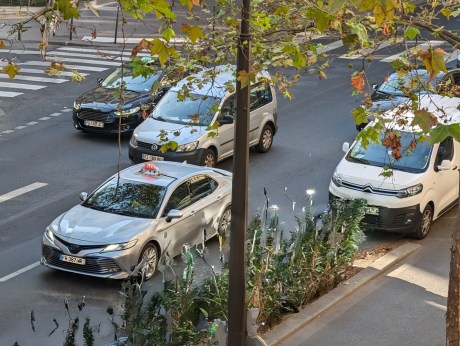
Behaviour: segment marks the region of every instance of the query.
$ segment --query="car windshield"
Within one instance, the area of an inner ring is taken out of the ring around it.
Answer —
[[[128,216],[144,218],[156,218],[163,198],[165,193],[165,187],[133,181],[126,181],[121,178],[117,188],[117,179],[113,178],[93,192],[89,197],[82,205],[94,209],[106,212]]]
[[[346,161],[354,162],[381,167],[387,166],[392,169],[415,173],[420,173],[426,170],[430,156],[432,147],[428,140],[421,140],[418,136],[413,133],[396,131],[396,135],[400,136],[402,158],[395,160],[392,155],[392,150],[387,148],[381,143],[384,138],[383,133],[380,137],[380,143],[371,142],[365,149],[360,140],[356,142],[346,157]],[[415,149],[410,149],[412,143],[416,143]]]
[[[221,100],[220,98],[196,94],[191,94],[181,101],[177,92],[171,90],[165,94],[153,111],[151,115],[152,118],[173,123],[187,124],[199,126],[207,126],[213,119]]]
[[[428,93],[423,88],[422,84],[427,82],[429,78],[429,74],[424,71],[420,71],[417,73],[410,73],[404,77],[400,76],[396,73],[391,74],[386,81],[379,86],[377,91],[387,94],[398,96],[403,96],[404,92],[403,89],[411,89],[417,92],[424,93]],[[435,88],[436,84],[442,76],[440,74],[429,83]]]
[[[126,90],[135,92],[142,93],[150,91],[153,85],[159,78],[161,74],[160,71],[153,73],[147,77],[139,76],[133,78],[131,74],[133,69],[126,67],[122,68],[117,68],[108,76],[101,82],[101,86],[105,88],[111,89],[115,89],[120,88],[120,84],[124,83]]]

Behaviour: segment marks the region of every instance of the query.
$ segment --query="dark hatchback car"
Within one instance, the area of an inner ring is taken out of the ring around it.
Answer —
[[[129,66],[123,66],[115,69],[112,73],[105,78],[98,80],[99,85],[83,94],[76,99],[73,106],[73,123],[75,128],[82,131],[111,134],[118,133],[120,128],[121,132],[130,132],[143,121],[146,115],[150,113],[154,106],[161,98],[169,87],[159,87],[157,86],[168,85],[168,82],[165,70],[158,68],[151,74],[146,77],[138,76],[133,78],[132,73],[132,68]],[[120,84],[124,82],[124,104],[121,110],[118,107],[120,100]],[[119,127],[120,119],[121,117],[121,127]]]

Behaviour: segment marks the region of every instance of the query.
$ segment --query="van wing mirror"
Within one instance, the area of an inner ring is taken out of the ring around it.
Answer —
[[[87,199],[88,195],[89,194],[85,192],[81,192],[79,196],[80,198],[80,200],[85,201]]]
[[[452,162],[449,160],[443,160],[440,165],[437,166],[437,169],[440,171],[442,171],[454,169],[457,167],[452,167]]]
[[[373,83],[375,84],[372,84],[372,88],[373,90],[377,90],[379,86],[377,83]]]
[[[103,80],[103,78],[98,78],[97,81],[98,84],[101,85]]]
[[[346,153],[347,153],[350,147],[350,144],[348,142],[344,142],[342,146],[342,151]]]
[[[166,217],[166,222],[171,222],[172,218],[173,219],[181,218],[183,215],[181,211],[176,209],[173,209],[169,211]]]

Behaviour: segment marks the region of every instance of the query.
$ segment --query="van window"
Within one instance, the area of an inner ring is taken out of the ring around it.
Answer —
[[[440,143],[438,150],[436,161],[436,165],[441,165],[442,161],[445,160],[452,160],[454,151],[453,144],[453,138],[448,136],[445,140]]]
[[[250,98],[250,110],[252,111],[271,102],[272,102],[272,96],[271,89],[270,85],[265,85],[262,83],[258,83],[252,86],[251,85]]]
[[[229,96],[224,102],[221,109],[221,116],[231,116],[234,118],[235,118],[236,112],[236,94],[233,94]]]
[[[391,149],[387,150],[385,146],[381,142],[384,137],[383,133],[380,137],[380,142],[378,143],[372,142],[365,148],[360,140],[355,144],[346,156],[346,161],[381,167],[387,166],[392,169],[415,173],[420,173],[425,171],[427,167],[431,153],[432,146],[430,144],[428,140],[418,140],[418,137],[412,133],[404,132],[400,131],[395,133],[399,134],[401,143],[401,152],[406,153],[398,160],[394,160],[391,154]],[[416,145],[415,149],[410,149],[412,140],[416,140]]]

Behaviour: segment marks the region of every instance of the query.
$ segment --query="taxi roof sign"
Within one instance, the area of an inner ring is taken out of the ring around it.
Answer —
[[[150,175],[153,176],[159,176],[160,174],[160,172],[158,168],[155,164],[151,162],[146,162],[140,172],[144,174]]]

